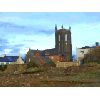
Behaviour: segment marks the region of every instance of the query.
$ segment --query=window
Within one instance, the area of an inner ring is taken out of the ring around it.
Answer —
[[[59,42],[60,40],[60,34],[59,36]]]
[[[84,54],[84,51],[80,51],[81,54]]]
[[[30,59],[29,57],[29,61],[30,63]]]
[[[65,41],[67,41],[67,34],[65,34]]]

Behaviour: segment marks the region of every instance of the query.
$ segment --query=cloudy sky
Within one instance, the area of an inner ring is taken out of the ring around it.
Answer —
[[[24,12],[16,13],[12,12],[10,13],[6,12],[8,13],[0,13],[0,55],[4,54],[11,55],[18,55],[19,51],[21,54],[25,54],[28,50],[29,48],[34,49],[41,49],[41,50],[45,49],[54,48],[55,46],[55,34],[54,32],[55,24],[57,24],[59,30],[60,29],[62,24],[67,30],[71,25],[72,38],[73,48],[73,53],[77,52],[76,51],[76,47],[80,47],[88,45],[92,46],[96,41],[100,42],[100,13],[90,13],[68,12],[63,12],[59,13],[53,12],[54,13],[48,12],[50,13],[44,12],[46,13],[41,12],[35,13],[37,12],[31,13],[33,12],[22,13]]]

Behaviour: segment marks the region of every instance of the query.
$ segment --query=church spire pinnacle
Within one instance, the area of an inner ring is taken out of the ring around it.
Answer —
[[[20,50],[18,55],[19,59],[21,57]]]
[[[61,27],[63,30],[63,25]]]
[[[57,31],[57,25],[55,23],[55,31]]]
[[[69,30],[71,30],[71,27],[69,25]]]

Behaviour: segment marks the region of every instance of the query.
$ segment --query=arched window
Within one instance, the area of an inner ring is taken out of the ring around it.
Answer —
[[[30,63],[30,59],[29,57],[29,61]]]
[[[59,42],[60,40],[60,34],[59,36]]]
[[[65,41],[67,41],[67,34],[65,34]]]

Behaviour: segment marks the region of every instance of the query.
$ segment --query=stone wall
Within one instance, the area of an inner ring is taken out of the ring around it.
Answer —
[[[78,62],[57,62],[56,65],[56,67],[68,67],[75,66],[79,66]]]

